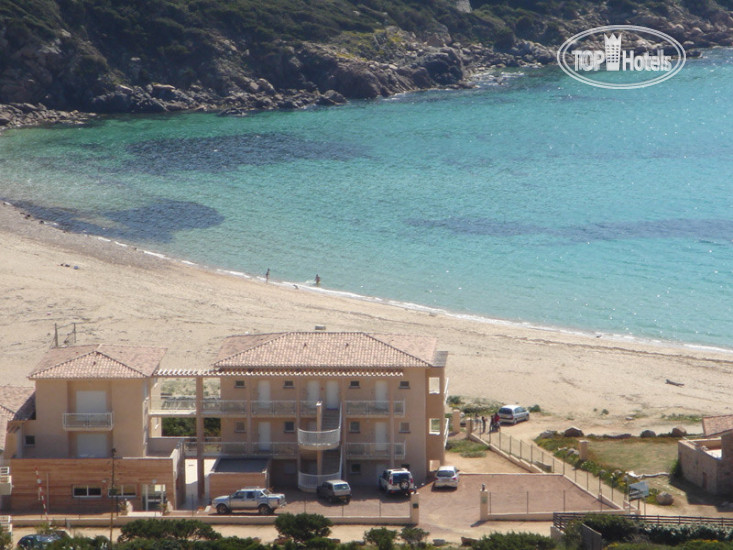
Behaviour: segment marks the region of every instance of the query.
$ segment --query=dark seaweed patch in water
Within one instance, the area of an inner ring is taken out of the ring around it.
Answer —
[[[142,172],[159,175],[175,171],[198,171],[213,172],[230,170],[242,165],[250,165],[259,166],[305,159],[348,160],[357,156],[356,150],[341,143],[309,141],[285,134],[272,133],[268,134],[252,134],[191,138],[150,140],[128,145],[126,150],[137,158],[132,168]]]
[[[54,222],[63,228],[73,232],[93,234],[121,240],[132,241],[165,242],[172,240],[174,233],[181,230],[204,229],[218,225],[224,221],[224,217],[215,209],[195,202],[162,199],[154,203],[141,207],[124,210],[93,213],[75,209],[46,207],[27,202],[17,202],[16,206],[38,218]],[[89,218],[109,219],[110,225],[104,225],[88,221]]]
[[[529,223],[499,221],[483,218],[465,218],[457,217],[438,220],[414,219],[406,220],[407,225],[432,229],[445,229],[458,234],[483,235],[495,237],[510,237],[526,235],[545,235],[577,242],[620,240],[629,239],[689,239],[701,241],[733,241],[733,220],[715,219],[669,219],[649,221],[615,222],[595,223],[557,228],[545,227]]]
[[[670,239],[677,238],[699,240],[733,240],[733,220],[715,219],[665,219],[663,220],[603,223],[574,226],[561,229],[557,232],[560,236],[577,241],[633,239]]]
[[[538,225],[509,222],[501,222],[485,218],[467,218],[458,217],[439,220],[431,220],[409,219],[405,222],[413,227],[442,228],[458,234],[485,235],[499,237],[508,237],[542,233],[546,230]]]

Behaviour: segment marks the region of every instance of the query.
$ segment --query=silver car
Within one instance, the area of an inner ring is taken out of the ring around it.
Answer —
[[[529,411],[524,407],[517,405],[505,405],[499,409],[498,413],[501,423],[515,424],[521,421],[528,421],[530,417]]]
[[[450,488],[458,488],[459,480],[459,470],[454,466],[449,466],[440,466],[436,473],[436,478],[433,485],[433,488],[449,487]]]
[[[237,511],[255,511],[263,515],[272,514],[275,509],[286,505],[285,494],[280,494],[272,493],[266,488],[243,488],[230,495],[220,496],[212,500],[212,507],[216,510],[218,514],[227,514]]]

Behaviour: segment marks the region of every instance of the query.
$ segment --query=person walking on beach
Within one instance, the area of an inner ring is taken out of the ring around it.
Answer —
[[[266,283],[269,283],[270,272],[270,268],[268,268],[265,274]]]
[[[316,273],[315,280],[315,284],[318,288],[320,286],[320,282],[321,280],[320,276],[317,274]]]

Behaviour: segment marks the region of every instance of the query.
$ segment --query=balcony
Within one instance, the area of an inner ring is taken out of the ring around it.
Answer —
[[[10,468],[6,466],[7,467],[0,467],[0,496],[10,495],[12,491],[12,479],[10,473]]]
[[[341,411],[328,409],[323,412],[321,430],[314,431],[298,429],[298,443],[301,449],[321,451],[338,448],[340,444],[341,436]]]
[[[251,412],[252,416],[278,416],[295,417],[297,408],[297,402],[290,400],[286,401],[252,401]]]
[[[169,416],[194,416],[196,409],[196,401],[195,397],[189,396],[162,396],[151,398],[150,405],[150,414],[154,415]],[[207,416],[216,415],[218,416],[223,415],[246,416],[248,412],[248,405],[246,401],[240,400],[224,400],[214,397],[204,398],[202,405],[202,414]]]
[[[113,412],[106,412],[104,413],[64,413],[63,418],[63,428],[67,431],[110,431],[113,427]]]
[[[224,442],[217,438],[207,438],[203,443],[203,454],[205,458],[216,458],[222,456],[287,458],[297,456],[297,447],[295,443],[291,442],[271,442],[267,443],[255,442]],[[197,443],[195,439],[189,438],[184,441],[184,452],[186,458],[197,458]]]
[[[325,450],[338,448],[340,441],[340,427],[336,429],[321,431],[309,431],[298,429],[298,443],[302,449],[311,450]]]
[[[360,443],[352,442],[345,445],[345,453],[347,459],[387,459],[391,458],[400,459],[404,459],[406,455],[406,445],[403,441],[394,444],[384,443]]]
[[[375,401],[346,401],[345,406],[345,412],[347,416],[374,417],[390,415],[389,401]],[[392,401],[392,411],[395,416],[402,417],[405,409],[404,400]]]

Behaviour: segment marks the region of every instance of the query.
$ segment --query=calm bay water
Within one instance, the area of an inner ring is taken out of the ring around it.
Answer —
[[[105,119],[85,127],[9,131],[0,138],[0,197],[74,230],[101,235],[207,265],[261,275],[270,267],[271,278],[309,285],[318,272],[325,288],[446,309],[453,312],[576,329],[733,348],[733,50],[716,50],[688,63],[679,75],[659,86],[629,91],[596,89],[574,81],[555,68],[505,76],[500,86],[488,80],[474,90],[428,92],[338,107],[227,118],[206,114]]]

